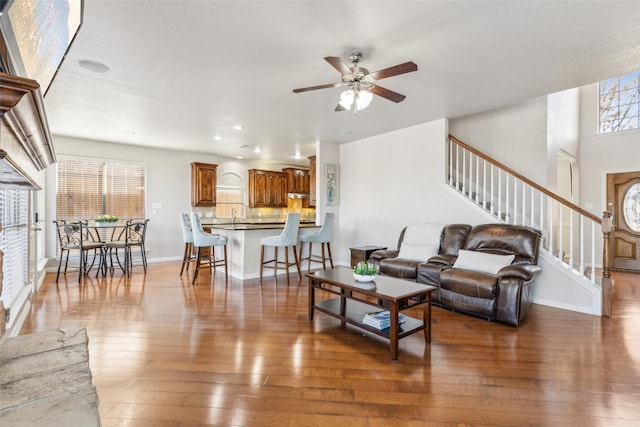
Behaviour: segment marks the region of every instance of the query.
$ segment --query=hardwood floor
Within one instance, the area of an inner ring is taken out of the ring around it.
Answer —
[[[636,426],[640,421],[640,282],[638,276],[616,273],[614,292],[614,318],[603,318],[535,305],[523,325],[516,328],[434,308],[432,344],[425,344],[422,332],[400,340],[398,362],[391,362],[388,341],[349,326],[343,329],[337,319],[316,312],[314,322],[307,321],[307,279],[287,286],[284,276],[274,279],[239,281],[231,278],[227,286],[220,272],[212,285],[209,272],[203,271],[193,287],[190,272],[179,278],[179,263],[150,264],[146,276],[137,267],[129,280],[119,275],[97,279],[89,277],[80,286],[74,273],[54,284],[55,274],[48,275],[21,333],[73,325],[86,326],[90,342],[90,363],[100,399],[102,426],[326,426],[525,425]]]

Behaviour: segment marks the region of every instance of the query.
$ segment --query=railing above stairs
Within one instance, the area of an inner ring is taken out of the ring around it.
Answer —
[[[482,153],[450,135],[448,146],[448,185],[495,218],[506,223],[524,225],[541,230],[543,234],[542,250],[546,251],[550,256],[577,275],[600,287],[602,292],[602,315],[611,316],[611,283],[609,263],[609,239],[611,231],[611,216],[609,212],[605,212],[602,219],[596,216],[519,174],[503,164]]]

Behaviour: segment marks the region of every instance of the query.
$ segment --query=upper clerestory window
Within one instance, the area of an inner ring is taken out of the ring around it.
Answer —
[[[640,72],[635,72],[626,75],[613,78],[599,82],[599,122],[598,133],[603,134],[616,132],[640,128]]]

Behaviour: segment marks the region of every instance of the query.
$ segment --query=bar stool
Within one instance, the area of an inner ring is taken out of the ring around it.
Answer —
[[[181,277],[186,265],[186,270],[188,271],[190,263],[196,259],[193,253],[193,235],[191,223],[188,213],[180,213],[181,226],[183,237],[183,241],[185,245],[182,264],[180,274]]]
[[[300,217],[300,213],[288,213],[285,226],[281,234],[277,236],[271,236],[263,237],[260,241],[261,246],[260,259],[260,283],[262,283],[263,272],[263,268],[274,268],[274,277],[277,276],[277,271],[278,265],[283,265],[286,271],[287,283],[289,285],[289,267],[295,264],[300,278],[301,274],[296,245],[297,245]],[[275,255],[273,259],[264,262],[264,250],[265,246],[273,246]],[[278,247],[285,247],[285,262],[278,261]],[[289,263],[289,247],[293,248],[295,263]],[[272,263],[274,265],[266,265]]]
[[[332,237],[332,230],[335,213],[325,213],[323,225],[317,233],[300,235],[300,256],[299,254],[300,263],[302,264],[304,260],[308,260],[308,271],[310,271],[310,266],[311,262],[322,263],[323,270],[326,270],[325,243],[328,251],[328,259],[330,262],[332,270],[334,268],[330,245],[330,241]],[[321,243],[321,255],[313,255],[312,248],[313,243]],[[302,256],[303,248],[305,242],[309,242],[309,249],[308,256],[304,258]]]
[[[192,284],[194,284],[202,264],[201,256],[202,254],[202,248],[208,247],[210,249],[208,266],[213,272],[213,277],[215,277],[216,266],[224,266],[225,272],[225,281],[228,282],[227,251],[227,245],[228,239],[224,236],[204,232],[201,222],[200,217],[196,212],[191,212],[191,220],[193,239],[193,245],[197,248],[196,265]],[[219,260],[215,259],[215,246],[223,246],[224,250],[224,257]]]

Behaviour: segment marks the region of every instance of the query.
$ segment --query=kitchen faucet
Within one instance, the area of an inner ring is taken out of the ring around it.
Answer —
[[[236,212],[237,212],[235,207],[233,208],[232,209],[232,229],[235,229],[236,216]]]

